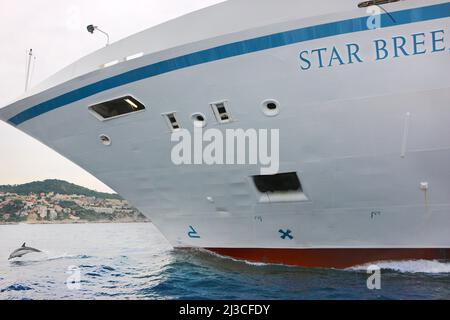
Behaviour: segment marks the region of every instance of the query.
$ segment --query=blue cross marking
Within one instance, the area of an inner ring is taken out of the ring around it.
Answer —
[[[189,226],[190,231],[188,232],[188,236],[191,238],[201,238],[198,234],[198,233],[194,228],[193,226]]]
[[[281,239],[285,240],[287,239],[292,240],[294,237],[291,235],[292,231],[288,229],[285,231],[281,229],[280,228],[279,232],[281,235]]]

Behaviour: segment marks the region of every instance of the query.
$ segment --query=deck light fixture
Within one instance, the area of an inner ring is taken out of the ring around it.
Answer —
[[[109,46],[110,42],[110,39],[109,34],[98,28],[98,27],[91,24],[87,26],[87,31],[92,34],[93,34],[95,30],[96,30],[104,34],[107,38],[107,42],[106,46]]]

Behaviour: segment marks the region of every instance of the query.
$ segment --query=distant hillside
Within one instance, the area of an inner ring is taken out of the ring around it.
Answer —
[[[118,194],[113,194],[98,192],[64,181],[58,180],[46,180],[44,181],[33,182],[29,183],[20,185],[10,185],[0,186],[0,192],[11,193],[15,193],[21,195],[27,195],[31,193],[47,193],[52,192],[60,194],[77,195],[107,199],[122,199]]]

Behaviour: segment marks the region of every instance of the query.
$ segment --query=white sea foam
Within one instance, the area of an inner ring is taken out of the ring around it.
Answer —
[[[443,262],[435,260],[406,260],[402,261],[384,261],[365,264],[351,267],[346,269],[352,271],[367,271],[368,266],[374,265],[378,266],[380,269],[397,271],[403,273],[414,273],[437,274],[441,274],[450,273],[450,262]],[[205,253],[221,259],[228,260],[253,266],[263,267],[266,266],[271,266],[296,267],[282,264],[248,261],[220,255],[211,251],[199,248],[194,249],[194,251]]]
[[[360,271],[366,271],[368,266],[375,265],[381,268],[381,269],[397,271],[403,273],[420,273],[435,274],[450,273],[450,262],[442,262],[434,260],[406,260],[404,261],[385,261],[376,263],[372,263],[353,267],[347,269],[347,270]]]
[[[62,254],[52,254],[49,252],[45,252],[47,255],[47,260],[53,260],[66,259],[75,258],[78,256],[76,255],[64,253]]]

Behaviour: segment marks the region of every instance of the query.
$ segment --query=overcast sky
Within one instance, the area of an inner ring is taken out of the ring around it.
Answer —
[[[105,38],[100,34],[91,35],[86,30],[86,25],[95,24],[109,33],[113,42],[150,27],[184,14],[223,1],[221,0],[129,0],[125,1],[111,0],[0,0],[0,109],[24,92],[26,65],[26,51],[31,47],[37,56],[31,84],[38,83],[72,62],[104,46]],[[102,191],[111,191],[108,187],[80,168],[30,137],[0,121],[0,184],[15,184],[52,178],[62,179],[94,189]]]

